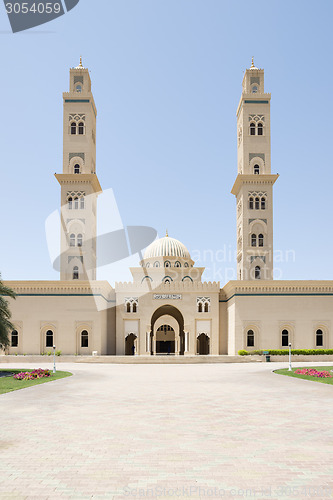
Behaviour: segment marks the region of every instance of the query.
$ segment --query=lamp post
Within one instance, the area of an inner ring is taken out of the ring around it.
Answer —
[[[289,348],[289,366],[288,371],[292,371],[291,362],[291,343],[288,344]]]
[[[56,369],[55,354],[56,347],[57,346],[53,345],[53,356],[54,360],[53,373],[54,374],[56,373]]]

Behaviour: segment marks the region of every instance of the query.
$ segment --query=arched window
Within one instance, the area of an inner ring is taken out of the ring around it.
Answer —
[[[130,302],[127,302],[126,307],[126,312],[129,313],[131,312],[131,306]]]
[[[18,331],[14,330],[11,333],[11,347],[15,347],[14,348],[18,347]]]
[[[188,268],[189,266],[190,265],[186,262],[185,261],[184,267]]]
[[[287,329],[284,329],[282,332],[282,338],[281,342],[283,347],[284,347],[288,346],[289,342],[289,333]]]
[[[70,211],[73,207],[73,200],[71,196],[69,199],[68,197],[68,208]]]
[[[132,312],[135,313],[137,312],[137,305],[134,301],[133,304],[133,308]]]
[[[75,234],[72,233],[70,236],[70,247],[74,247],[75,245]]]
[[[247,347],[254,347],[254,331],[252,330],[248,330],[247,333]]]
[[[251,245],[252,247],[256,247],[257,245],[257,238],[256,234],[252,234],[251,237]]]
[[[260,266],[256,266],[255,269],[255,279],[260,279],[261,277],[261,270]]]
[[[207,301],[204,306],[204,312],[209,312],[209,304]]]
[[[53,339],[53,331],[49,330],[46,333],[46,347],[53,347],[54,342]]]
[[[74,174],[80,174],[80,166],[79,164],[75,164],[74,169]]]
[[[164,280],[164,283],[169,284],[171,283],[170,278],[169,280],[168,278]]]
[[[258,88],[255,84],[252,88],[252,93],[257,93],[258,92]]]
[[[79,135],[84,135],[84,123],[82,122],[81,121],[78,125],[78,131]]]
[[[88,348],[89,346],[89,336],[88,331],[84,330],[81,333],[81,347],[84,348]]]
[[[263,196],[263,198],[261,198],[261,209],[264,210],[266,209],[266,200]]]
[[[79,207],[79,201],[78,197],[75,197],[74,200],[74,209],[78,209]]]
[[[171,267],[171,263],[168,261],[166,261],[164,265],[167,269],[168,268]]]
[[[254,207],[254,201],[253,197],[250,197],[249,200],[249,209],[253,209]]]
[[[80,199],[80,209],[84,209],[85,207],[85,199],[83,195]]]
[[[258,135],[262,136],[263,134],[263,125],[262,123],[258,123]]]
[[[154,264],[154,267],[160,267],[160,264],[157,260]]]
[[[316,332],[316,346],[319,347],[323,347],[323,331],[320,329],[319,328]]]
[[[198,304],[198,312],[201,313],[202,311],[202,304],[200,301]]]
[[[72,122],[70,127],[71,133],[71,135],[76,135],[77,131],[77,126],[76,122]]]
[[[82,86],[81,85],[77,85],[76,87],[76,91],[77,93],[81,93],[82,91]]]
[[[259,165],[255,164],[257,165],[254,165],[254,174],[258,174],[260,173],[260,169]]]
[[[179,261],[178,260],[175,264],[175,267],[180,268],[181,266],[181,265]]]
[[[79,270],[77,266],[76,265],[73,269],[73,280],[78,280],[79,278]]]
[[[256,128],[255,123],[251,122],[253,123],[250,123],[250,135],[253,136],[255,135]]]
[[[83,238],[82,234],[78,234],[77,239],[77,245],[78,247],[82,247],[83,242]]]
[[[260,209],[260,202],[259,198],[255,198],[255,208],[256,210]]]
[[[258,237],[258,245],[259,247],[263,247],[264,245],[264,238],[263,234],[259,234]]]

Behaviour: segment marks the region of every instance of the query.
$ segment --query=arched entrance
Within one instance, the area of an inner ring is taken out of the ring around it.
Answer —
[[[170,354],[183,355],[185,346],[184,333],[184,319],[182,314],[176,307],[169,305],[165,305],[160,307],[153,313],[151,321],[150,350],[151,355],[158,354],[168,354],[168,351],[163,353],[157,351],[163,348],[170,349]],[[171,330],[167,330],[165,339],[165,334],[164,330],[157,331],[164,326],[171,328]],[[171,344],[158,344],[156,343],[164,341],[163,336],[166,342],[170,340]]]
[[[156,332],[156,354],[164,354],[168,355],[175,354],[175,332],[172,326],[164,324],[159,327]]]
[[[134,356],[136,352],[136,344],[137,336],[132,333],[128,335],[127,336],[125,340],[125,355],[132,355]]]
[[[207,334],[201,333],[197,338],[197,354],[202,355],[208,355],[210,352],[210,340]]]

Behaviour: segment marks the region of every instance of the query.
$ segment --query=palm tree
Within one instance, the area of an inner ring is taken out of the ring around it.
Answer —
[[[15,299],[16,295],[14,291],[9,288],[5,286],[1,280],[1,274],[0,277],[0,349],[3,349],[9,346],[10,343],[8,333],[14,329],[14,325],[10,322],[11,314],[9,308],[9,304],[5,297],[10,297]]]

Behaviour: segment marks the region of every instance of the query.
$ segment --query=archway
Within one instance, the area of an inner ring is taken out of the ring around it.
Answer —
[[[135,355],[136,347],[136,342],[137,336],[132,333],[128,335],[127,336],[125,340],[125,355],[130,355],[134,356]]]
[[[164,354],[168,355],[175,354],[175,332],[171,325],[164,324],[159,327],[156,332],[156,354]]]
[[[197,354],[202,355],[208,355],[210,352],[210,341],[209,336],[203,333],[199,335],[197,339]]]
[[[185,347],[184,332],[184,319],[182,313],[175,307],[171,305],[164,305],[160,307],[153,313],[151,321],[151,327],[150,350],[151,355],[157,354],[157,329],[164,325],[170,326],[174,332],[174,355],[178,354],[183,355]],[[168,340],[173,341],[170,337]],[[172,332],[169,332],[171,337],[171,336]],[[172,350],[172,343],[171,348]]]

